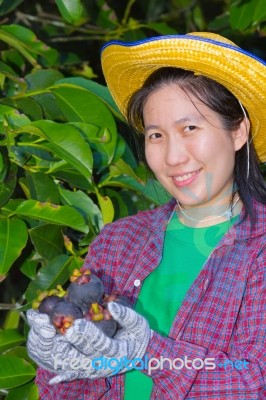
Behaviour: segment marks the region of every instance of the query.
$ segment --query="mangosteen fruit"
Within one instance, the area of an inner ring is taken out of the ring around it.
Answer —
[[[50,315],[53,310],[58,303],[62,301],[62,298],[59,297],[55,295],[51,295],[44,298],[41,302],[38,308],[38,309],[40,313],[44,313]]]
[[[64,299],[63,299],[55,306],[50,315],[53,324],[59,333],[64,334],[69,327],[72,326],[75,320],[83,318],[83,314],[80,308],[74,304]]]
[[[107,303],[113,301],[127,307],[132,308],[133,308],[132,304],[131,303],[125,296],[119,295],[115,293],[113,293],[109,295],[105,294],[104,298],[104,302],[103,303],[106,308],[107,304]]]
[[[71,283],[68,288],[67,293],[67,299],[71,302],[80,307],[83,312],[87,312],[90,307],[92,303],[101,303],[104,293],[104,287],[102,281],[95,275],[88,270],[81,272],[78,270],[74,270],[72,275],[70,279]]]
[[[66,291],[63,289],[61,285],[57,285],[56,289],[47,290],[40,292],[40,290],[37,297],[32,303],[32,308],[37,310],[38,308],[39,312],[49,314],[53,307],[66,295]]]
[[[109,311],[106,309],[101,305],[97,303],[92,303],[91,307],[85,315],[85,318],[93,323],[107,335],[107,336],[112,337],[114,336],[117,330],[118,326],[117,322],[113,319]]]

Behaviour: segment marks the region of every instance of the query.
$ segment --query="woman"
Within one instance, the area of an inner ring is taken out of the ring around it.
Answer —
[[[90,268],[102,279],[107,293],[117,292],[128,297],[135,305],[134,310],[113,303],[109,303],[109,311],[122,327],[113,339],[109,339],[89,322],[77,320],[64,337],[57,335],[45,315],[29,310],[28,317],[31,328],[28,341],[28,352],[40,367],[36,381],[39,387],[41,399],[239,399],[263,399],[266,395],[266,360],[265,351],[266,329],[266,189],[257,161],[266,161],[266,148],[263,130],[266,99],[264,92],[266,77],[266,67],[263,61],[237,47],[225,38],[209,33],[198,33],[188,35],[153,38],[131,44],[112,42],[105,46],[102,53],[103,70],[110,90],[119,108],[135,130],[144,134],[146,160],[150,168],[163,186],[172,196],[172,201],[154,210],[143,212],[105,226],[90,248],[83,269]],[[97,360],[85,367],[81,360]],[[78,367],[73,364],[73,357],[78,363]]]

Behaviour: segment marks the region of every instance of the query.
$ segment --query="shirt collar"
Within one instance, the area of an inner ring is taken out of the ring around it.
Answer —
[[[251,221],[249,215],[242,223],[236,223],[228,232],[224,237],[223,243],[228,244],[236,240],[242,240],[251,238],[256,237],[262,235],[266,233],[266,206],[260,203],[253,199],[253,205],[255,213],[256,219],[252,230]],[[173,197],[170,201],[163,205],[158,207],[151,215],[151,230],[155,233],[159,234],[164,235],[165,230],[169,220],[175,210],[176,205],[176,201]],[[244,218],[245,208],[243,207],[241,211],[239,221],[240,221]]]

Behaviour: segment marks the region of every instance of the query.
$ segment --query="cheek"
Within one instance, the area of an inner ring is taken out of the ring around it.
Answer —
[[[193,144],[190,149],[193,154],[197,155],[197,159],[202,162],[206,165],[210,164],[214,167],[217,166],[217,168],[222,165],[226,167],[231,167],[232,164],[234,164],[235,154],[233,144],[229,138],[223,137],[216,135],[216,137],[212,137],[210,141],[210,137],[204,139]]]

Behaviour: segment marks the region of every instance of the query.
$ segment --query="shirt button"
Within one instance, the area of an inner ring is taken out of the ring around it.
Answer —
[[[134,281],[134,286],[137,287],[139,287],[141,282],[139,281],[141,280],[137,279]]]
[[[204,289],[205,291],[207,287],[209,282],[209,279],[206,279],[204,283]]]

